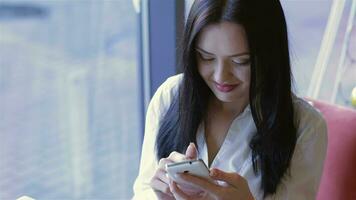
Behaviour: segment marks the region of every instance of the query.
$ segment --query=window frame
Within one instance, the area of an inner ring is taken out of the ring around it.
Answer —
[[[140,3],[140,12],[138,13],[139,39],[138,45],[139,66],[138,70],[139,76],[140,95],[139,93],[140,102],[141,130],[142,134],[141,143],[142,144],[144,134],[145,120],[146,113],[150,100],[159,86],[169,77],[178,73],[178,57],[180,49],[175,47],[178,47],[179,40],[183,34],[185,9],[185,1],[179,0],[142,0]]]

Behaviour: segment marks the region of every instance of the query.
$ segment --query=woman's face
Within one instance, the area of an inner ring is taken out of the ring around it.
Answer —
[[[195,48],[197,62],[198,64],[198,70],[201,76],[218,99],[223,102],[234,102],[239,101],[248,102],[250,81],[250,57],[247,37],[244,28],[240,25],[229,22],[223,22],[210,25],[204,28],[198,36]]]

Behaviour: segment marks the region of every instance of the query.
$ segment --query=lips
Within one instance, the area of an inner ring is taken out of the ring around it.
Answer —
[[[239,85],[237,84],[231,84],[233,85],[227,84],[220,84],[215,82],[215,85],[218,90],[222,92],[225,92],[226,93],[231,91],[237,87]]]

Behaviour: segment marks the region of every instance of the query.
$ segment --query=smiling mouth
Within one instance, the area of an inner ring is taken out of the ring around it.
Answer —
[[[226,93],[231,91],[236,88],[239,84],[231,84],[233,85],[227,84],[219,84],[215,82],[216,83],[214,83],[217,89],[222,92]]]

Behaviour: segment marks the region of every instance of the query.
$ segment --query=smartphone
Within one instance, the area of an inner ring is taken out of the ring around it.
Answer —
[[[179,177],[175,176],[180,173],[189,173],[189,174],[208,179],[210,181],[214,182],[212,178],[209,176],[210,172],[208,168],[202,159],[198,159],[196,160],[189,160],[176,163],[174,163],[166,164],[166,169],[168,176],[174,180],[174,181],[178,183],[182,183],[182,179],[181,181]]]

